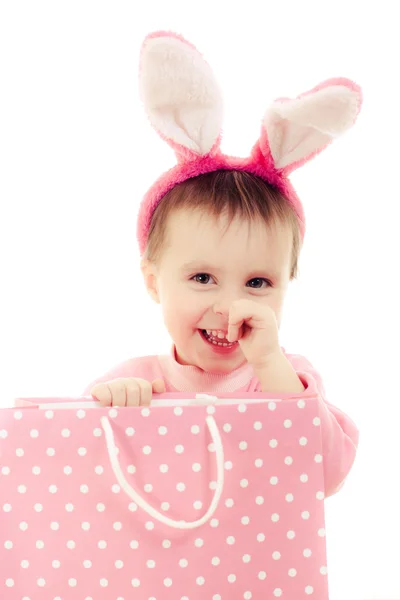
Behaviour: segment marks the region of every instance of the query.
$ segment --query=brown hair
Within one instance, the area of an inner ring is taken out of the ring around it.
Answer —
[[[298,260],[301,248],[301,239],[297,216],[287,199],[278,191],[260,178],[249,173],[238,171],[225,171],[221,170],[195,177],[177,185],[168,192],[157,206],[152,217],[144,258],[155,263],[159,262],[165,242],[168,217],[174,212],[182,209],[191,210],[198,210],[217,219],[224,213],[228,212],[229,220],[228,227],[234,218],[238,215],[249,221],[261,220],[267,225],[278,222],[289,225],[293,233],[291,279],[296,278],[298,273]]]

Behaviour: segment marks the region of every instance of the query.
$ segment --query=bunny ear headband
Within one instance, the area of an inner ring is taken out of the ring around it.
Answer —
[[[266,111],[262,121],[261,133],[248,158],[239,158],[223,155],[220,149],[222,118],[222,100],[220,90],[209,65],[195,47],[179,35],[166,32],[157,32],[147,36],[142,46],[140,66],[140,90],[145,109],[152,125],[175,152],[178,164],[160,177],[145,195],[140,206],[137,227],[137,236],[142,256],[145,250],[152,214],[164,195],[177,184],[199,175],[220,170],[233,170],[244,171],[258,176],[280,191],[292,205],[298,217],[302,239],[305,232],[305,221],[303,207],[288,177],[291,172],[313,158],[330,144],[338,136],[350,128],[355,122],[361,107],[362,99],[361,89],[356,83],[344,78],[329,79],[295,99],[280,99],[273,102]]]

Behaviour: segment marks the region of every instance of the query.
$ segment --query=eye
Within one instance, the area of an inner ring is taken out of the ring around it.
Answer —
[[[209,282],[207,281],[201,281],[198,279],[203,278],[208,278],[212,277],[208,274],[204,273],[199,273],[195,275],[190,279],[198,283],[205,284]]]
[[[266,287],[272,287],[272,283],[268,280],[265,278],[252,278],[248,283],[254,282],[261,283],[261,285],[264,281],[266,284],[265,288]],[[252,287],[254,289],[261,289],[261,286],[259,285],[255,285],[257,286],[249,286]]]

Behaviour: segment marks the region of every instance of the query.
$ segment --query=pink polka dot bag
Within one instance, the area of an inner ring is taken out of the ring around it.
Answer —
[[[275,400],[264,393],[222,394],[217,397],[200,394],[160,394],[149,408],[99,408],[94,401],[67,399],[34,399],[17,401],[14,408],[0,410],[0,600],[275,600],[299,600],[303,599],[328,600],[324,513],[324,483],[319,399],[307,393],[289,400]]]

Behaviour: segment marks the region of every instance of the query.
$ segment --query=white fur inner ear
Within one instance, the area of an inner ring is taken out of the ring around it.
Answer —
[[[283,168],[298,161],[305,160],[352,126],[356,118],[359,104],[359,97],[356,91],[341,85],[327,87],[294,100],[274,103],[268,110],[264,118],[264,126],[267,132],[271,152],[276,168]]]
[[[197,50],[185,42],[173,37],[162,36],[148,39],[142,51],[140,81],[141,92],[146,111],[153,126],[163,136],[184,147],[201,155],[207,154],[216,142],[220,133],[222,122],[222,98],[212,70]]]

